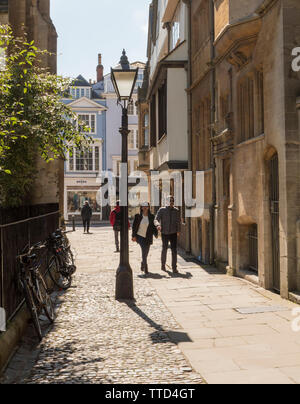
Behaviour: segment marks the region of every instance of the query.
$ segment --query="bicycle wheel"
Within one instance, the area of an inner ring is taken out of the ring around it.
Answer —
[[[42,276],[40,275],[37,280],[37,287],[39,291],[39,294],[42,306],[45,313],[51,324],[52,323],[53,323],[55,319],[55,313],[53,303],[50,295],[48,292],[46,284]]]
[[[72,252],[70,247],[69,247],[65,249],[63,258],[66,266],[70,272],[71,275],[73,275],[76,271],[77,268],[76,267],[73,253]]]
[[[25,281],[23,285],[24,285],[24,294],[26,303],[32,319],[35,330],[40,341],[42,340],[42,332],[40,323],[39,318],[38,310],[34,302],[34,301],[31,290],[26,281]]]
[[[49,274],[52,280],[57,287],[61,289],[66,290],[70,287],[72,283],[72,279],[71,275],[63,274],[61,270],[61,268],[58,257],[54,256],[52,256],[49,262],[48,269]]]

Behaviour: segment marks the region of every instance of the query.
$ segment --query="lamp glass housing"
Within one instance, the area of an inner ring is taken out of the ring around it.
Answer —
[[[111,74],[114,87],[119,100],[130,100],[136,84],[138,73],[138,69],[121,70],[117,69],[112,69]]]

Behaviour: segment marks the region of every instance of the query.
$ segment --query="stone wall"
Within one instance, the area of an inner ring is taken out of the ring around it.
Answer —
[[[213,149],[215,164],[216,199],[214,232],[215,242],[215,260],[231,274],[240,274],[242,270],[248,270],[255,261],[252,249],[254,244],[250,244],[253,229],[257,229],[258,282],[267,289],[280,289],[281,295],[287,298],[290,292],[300,289],[299,250],[300,183],[300,108],[296,101],[300,94],[300,74],[292,71],[292,49],[300,45],[300,3],[296,0],[258,0],[252,1],[214,0],[215,33],[215,92],[216,106],[215,117],[211,122],[214,128]],[[202,38],[206,38],[200,46],[194,46],[191,57],[193,82],[191,89],[193,102],[193,170],[208,168],[202,153],[207,147],[204,137],[197,138],[198,105],[206,97],[211,97],[212,63],[209,40],[202,32]],[[204,218],[192,220],[192,253],[197,256],[206,251],[207,235],[207,222]],[[205,0],[192,1],[192,35],[199,35],[199,15],[204,12],[206,5]],[[276,155],[279,163],[278,176],[279,198],[271,204],[271,193],[276,187],[276,178],[272,180]],[[276,217],[278,213],[278,245],[276,245]],[[213,184],[211,173],[211,188],[207,186],[207,195],[212,194]],[[278,252],[279,265],[275,266]],[[212,199],[206,202],[211,205]]]

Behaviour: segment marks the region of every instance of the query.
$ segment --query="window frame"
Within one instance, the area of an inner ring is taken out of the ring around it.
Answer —
[[[165,136],[167,135],[167,81],[165,81],[158,91],[158,124],[159,128],[158,133],[158,140],[160,140]]]
[[[77,167],[78,154],[80,150],[74,146],[72,147],[73,151],[72,156],[70,152],[68,152],[67,164],[66,171],[69,173],[96,173],[101,171],[102,170],[101,163],[101,154],[102,150],[101,146],[96,144],[84,149],[91,149],[92,153],[92,170],[87,169],[89,170],[82,169],[84,170],[78,170]],[[82,150],[83,153],[87,152],[87,150]],[[98,155],[97,152],[97,148],[98,150]],[[85,158],[84,156],[83,159]]]
[[[86,122],[86,120],[85,119],[81,119],[80,116],[90,117],[89,118],[89,123],[87,124],[85,123],[86,126],[90,127],[90,132],[87,132],[92,135],[96,135],[97,133],[97,117],[96,119],[97,114],[95,113],[79,113],[81,112],[77,113],[78,119],[80,119],[82,121]],[[94,132],[92,129],[92,117],[94,117]]]

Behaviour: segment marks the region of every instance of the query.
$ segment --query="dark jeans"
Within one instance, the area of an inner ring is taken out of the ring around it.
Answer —
[[[119,238],[120,230],[114,229],[115,239],[116,250],[119,251]]]
[[[145,269],[147,269],[147,261],[150,250],[151,245],[147,242],[146,238],[140,237],[142,236],[137,235],[137,241],[141,248],[142,252],[142,262]]]
[[[161,260],[162,262],[162,266],[164,269],[166,265],[168,246],[170,241],[171,245],[172,255],[172,269],[175,270],[177,269],[177,242],[178,236],[177,238],[177,233],[174,234],[170,235],[166,235],[162,234],[162,240],[163,244]]]
[[[90,226],[90,219],[83,219],[83,221],[84,231],[88,230],[86,231],[89,232]]]

